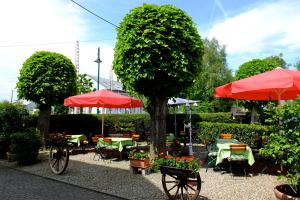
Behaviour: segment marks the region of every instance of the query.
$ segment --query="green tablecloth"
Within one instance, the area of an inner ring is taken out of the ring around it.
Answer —
[[[111,140],[112,138],[112,147],[115,147],[120,153],[123,150],[124,146],[131,146],[133,145],[133,141],[132,138],[122,138],[114,137],[110,137]],[[103,139],[104,138],[99,138],[97,143],[97,147],[100,147],[105,145]]]
[[[81,143],[81,141],[87,140],[86,136],[84,135],[69,135],[67,136],[71,137],[68,141],[72,143],[76,143],[78,146],[79,147]]]
[[[221,163],[223,159],[230,157],[230,145],[233,144],[243,144],[235,139],[217,139],[216,142],[216,146],[218,147],[218,151],[216,163],[217,164]],[[253,165],[255,161],[252,152],[251,148],[247,145],[245,153],[242,155],[248,160],[248,164],[250,165]]]

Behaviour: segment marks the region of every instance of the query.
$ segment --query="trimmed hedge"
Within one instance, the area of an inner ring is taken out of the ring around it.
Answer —
[[[237,121],[233,119],[232,120],[232,116],[230,112],[220,112],[218,113],[200,113],[192,114],[191,116],[192,120],[192,124],[193,128],[195,128],[199,127],[199,122],[205,121],[208,122],[228,123],[237,123]],[[182,130],[184,130],[184,122],[187,116],[185,113],[181,113],[183,114],[176,114],[176,119],[177,131],[176,135]],[[167,133],[175,133],[175,114],[170,114],[168,115],[167,116]]]
[[[246,124],[226,123],[218,123],[204,122],[200,122],[199,125],[200,127],[200,131],[197,136],[199,140],[203,141],[206,140],[214,140],[219,137],[218,136],[219,134],[224,133],[229,133],[233,134],[233,137],[241,142],[248,144],[249,146],[253,146],[254,144],[256,134],[259,134],[260,136],[265,135],[269,135],[269,128],[266,126],[250,124]]]
[[[232,116],[231,112],[221,112],[217,113],[199,113],[199,115],[201,119],[201,121],[210,122],[227,123],[237,123],[237,121],[232,118]]]
[[[68,134],[81,134],[92,135],[101,133],[102,115],[88,114],[74,114],[70,115],[51,115],[50,120],[50,128],[49,132],[65,132]],[[104,114],[104,129],[105,133],[111,132],[115,131],[116,124],[126,127],[127,126],[133,125],[133,129],[138,132],[143,133],[150,130],[150,114]],[[230,123],[235,121],[231,117],[231,113],[200,113],[198,114],[192,114],[192,126],[197,127],[199,122],[203,121],[218,122]],[[181,114],[176,114],[177,134],[184,129],[184,122],[187,116],[184,112]],[[168,114],[167,117],[167,133],[175,133],[175,114]]]
[[[85,114],[72,114],[70,115],[51,115],[50,120],[50,127],[49,132],[65,132],[68,134],[84,134],[88,136],[90,135],[101,134],[102,115]],[[116,123],[125,125],[129,123],[133,123],[135,131],[141,132],[150,131],[149,123],[150,125],[150,116],[147,114],[104,114],[104,132],[107,133],[113,131]]]

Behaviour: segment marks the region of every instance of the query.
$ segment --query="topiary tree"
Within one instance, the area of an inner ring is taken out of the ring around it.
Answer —
[[[268,71],[275,69],[277,67],[279,67],[277,62],[269,57],[265,59],[254,59],[247,62],[246,62],[240,66],[236,72],[235,76],[235,80],[239,80],[242,79],[262,73]],[[251,123],[253,123],[257,121],[257,111],[261,113],[261,109],[267,104],[267,101],[241,101],[238,103],[246,108],[247,108],[252,110],[251,115]]]
[[[76,72],[75,68],[70,59],[61,54],[56,53],[54,52],[40,51],[35,53],[31,56],[23,63],[23,67],[21,68],[19,77],[18,78],[17,88],[18,92],[18,98],[20,98],[32,101],[38,104],[40,112],[39,111],[38,127],[44,140],[47,135],[49,127],[49,119],[52,105],[61,104],[66,97],[76,94],[77,87],[76,76]]]
[[[165,144],[166,122],[166,115],[167,109],[166,104],[168,98],[174,96],[192,84],[195,77],[200,71],[203,52],[203,45],[195,25],[187,14],[181,10],[171,5],[166,5],[160,6],[156,5],[144,4],[143,6],[135,8],[127,14],[117,29],[117,42],[115,47],[113,67],[115,72],[127,91],[134,91],[147,97],[148,102],[147,108],[151,117],[152,136],[151,149],[152,156],[155,151],[163,151]]]

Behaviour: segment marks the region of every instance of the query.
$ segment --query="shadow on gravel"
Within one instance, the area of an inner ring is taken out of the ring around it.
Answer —
[[[83,162],[71,159],[65,172],[61,175],[56,175],[52,173],[48,164],[48,159],[47,155],[39,155],[40,162],[30,166],[20,166],[10,163],[10,167],[12,167],[38,175],[68,183],[82,187],[128,199],[138,200],[143,199],[148,200],[156,199],[154,200],[167,199],[166,195],[159,187],[155,185],[155,181],[152,182],[152,177],[161,181],[161,177],[160,173],[147,175],[147,179],[140,174],[132,174],[129,169],[122,169],[113,167],[101,160],[92,162],[93,154],[89,154],[87,159],[92,163]],[[201,196],[201,191],[198,200],[209,200],[208,198]],[[110,161],[115,164],[125,164],[121,162]]]

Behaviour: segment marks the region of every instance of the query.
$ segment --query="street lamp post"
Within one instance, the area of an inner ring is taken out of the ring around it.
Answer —
[[[94,62],[96,62],[98,65],[98,70],[97,85],[97,90],[99,90],[100,76],[100,64],[102,61],[100,59],[100,47],[98,47],[98,51],[97,58]],[[101,113],[99,112],[99,108],[97,106],[97,114]]]
[[[191,110],[189,102],[189,99],[186,104],[186,108],[188,117],[188,120],[189,124],[188,122],[189,134],[189,156],[192,156],[193,155],[192,142],[192,134],[191,119]]]

